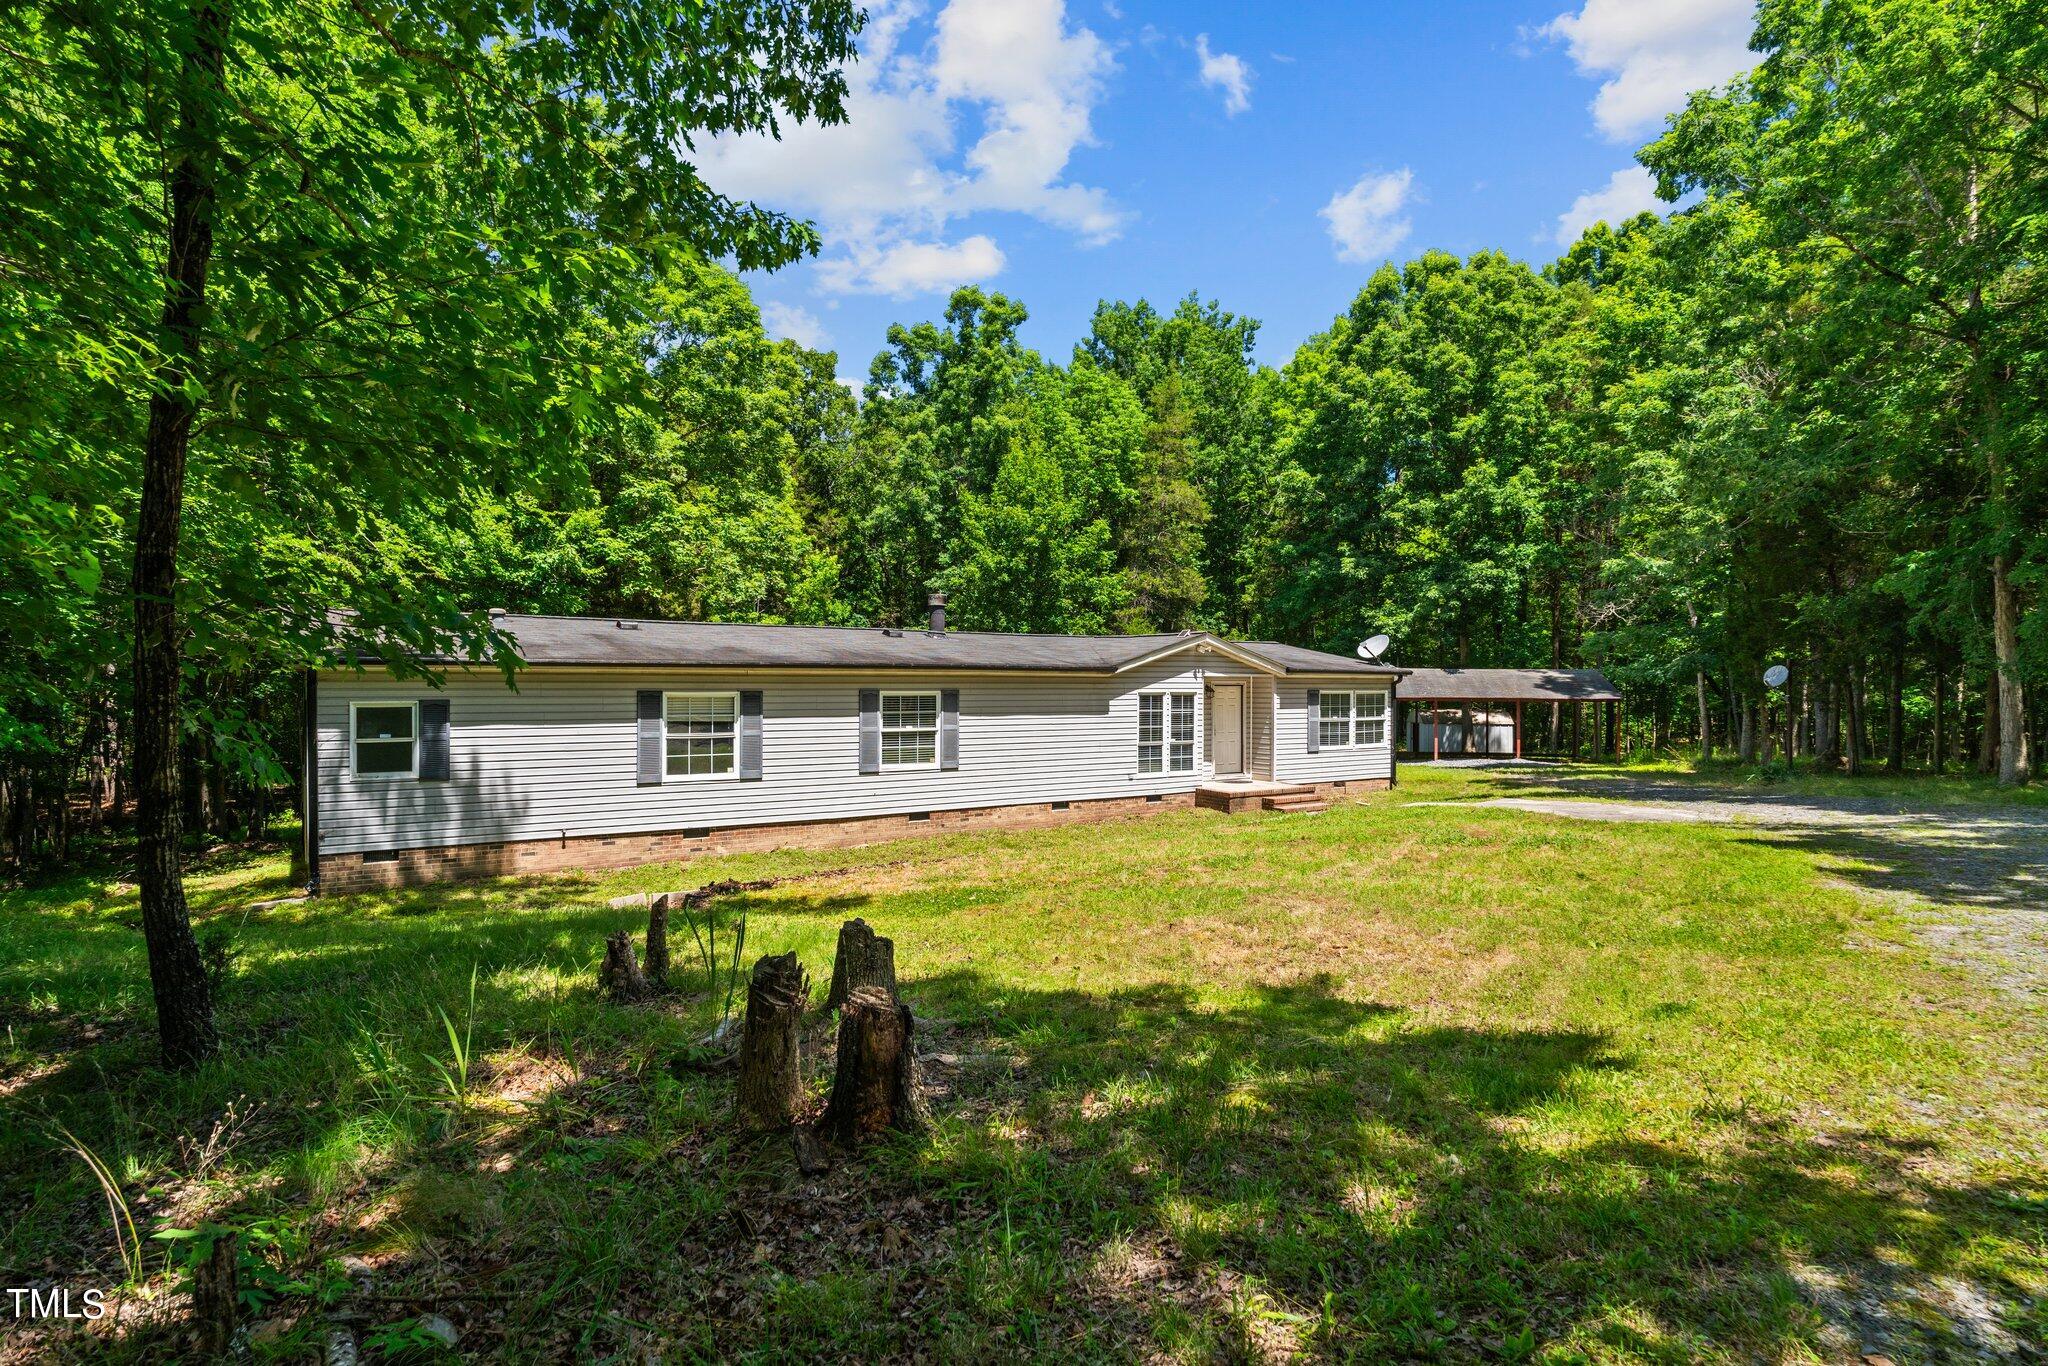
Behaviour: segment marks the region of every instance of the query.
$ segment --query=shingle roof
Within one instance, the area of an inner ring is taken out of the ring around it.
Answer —
[[[1371,662],[1361,657],[1340,655],[1276,642],[1255,641],[1243,643],[1243,647],[1275,663],[1291,673],[1354,674],[1378,676],[1403,675],[1409,671],[1383,661]]]
[[[1436,669],[1421,668],[1410,670],[1396,690],[1402,700],[1479,701],[1619,701],[1621,695],[1598,669],[1512,669],[1466,668]]]
[[[513,637],[525,662],[538,666],[612,666],[1046,671],[1109,673],[1179,647],[1207,643],[1242,652],[1287,673],[1362,673],[1386,676],[1401,672],[1392,666],[1266,642],[1239,644],[1200,632],[1119,636],[1038,635],[965,632],[930,633],[921,629],[782,626],[558,616],[501,615],[494,623]]]

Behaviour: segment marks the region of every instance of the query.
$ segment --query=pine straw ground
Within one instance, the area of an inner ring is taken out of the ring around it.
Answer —
[[[1483,777],[1439,771],[1314,817],[1166,814],[1126,823],[781,855],[243,909],[285,890],[283,856],[263,849],[210,856],[193,881],[201,926],[233,946],[221,1002],[227,1057],[195,1079],[156,1072],[135,899],[115,868],[0,894],[0,1272],[10,1285],[121,1286],[118,1315],[87,1325],[0,1321],[0,1358],[161,1359],[180,1350],[183,1300],[162,1229],[231,1224],[276,1240],[277,1297],[251,1316],[256,1358],[305,1359],[337,1317],[382,1355],[422,1357],[420,1317],[445,1317],[466,1356],[506,1359],[1471,1358],[1562,1361],[2026,1358],[2048,1334],[2048,1060],[2041,1009],[1930,955],[1893,899],[1863,895],[1839,858],[1722,827],[1580,823],[1524,812],[1420,804],[1490,791]],[[798,950],[821,998],[837,923],[856,913],[896,940],[936,1126],[926,1139],[872,1148],[818,1180],[799,1177],[787,1142],[748,1140],[728,1124],[732,1078],[685,1065],[719,1009],[698,969],[660,1006],[612,1009],[593,990],[604,934],[643,919],[604,905],[622,892],[837,869],[721,904],[750,916],[746,956]],[[59,1126],[109,1165],[141,1235],[139,1275],[124,1274],[108,1203]],[[463,1032],[474,971],[473,1066],[459,1102],[434,1064],[454,1065],[442,1011]]]

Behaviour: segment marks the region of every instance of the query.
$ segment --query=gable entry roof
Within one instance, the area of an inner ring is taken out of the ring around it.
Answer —
[[[1365,674],[1389,678],[1405,672],[1394,666],[1268,642],[1237,643],[1203,632],[1122,636],[1033,635],[884,628],[781,626],[510,614],[494,616],[494,624],[515,638],[524,661],[532,665],[752,668],[972,670],[1116,673],[1192,648],[1275,674]]]

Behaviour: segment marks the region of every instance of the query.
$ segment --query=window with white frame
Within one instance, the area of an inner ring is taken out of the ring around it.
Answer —
[[[356,778],[386,779],[409,779],[417,776],[417,702],[351,703],[351,771]]]
[[[1353,693],[1325,690],[1320,694],[1319,709],[1319,747],[1325,749],[1349,746],[1352,742],[1351,729]]]
[[[706,777],[732,774],[735,763],[737,708],[737,693],[714,693],[669,693],[664,696],[666,775],[670,778]]]
[[[1195,740],[1196,718],[1195,696],[1191,691],[1166,694],[1140,694],[1139,701],[1138,770],[1142,773],[1191,772],[1195,766]]]
[[[1379,691],[1355,693],[1354,715],[1355,719],[1355,743],[1361,746],[1378,745],[1386,741],[1387,710],[1387,694]]]
[[[937,763],[939,716],[939,695],[935,692],[885,693],[880,696],[881,765],[885,768],[935,767]]]
[[[1318,734],[1319,748],[1326,749],[1383,744],[1386,738],[1387,695],[1384,691],[1354,692],[1324,690],[1319,697]]]

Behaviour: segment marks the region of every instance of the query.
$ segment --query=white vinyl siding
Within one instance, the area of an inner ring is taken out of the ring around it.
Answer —
[[[370,781],[413,779],[418,774],[418,704],[414,700],[351,704],[348,729],[353,742],[348,772],[357,779]]]
[[[1393,763],[1386,722],[1390,706],[1388,686],[1349,678],[1292,676],[1275,681],[1271,777],[1280,782],[1366,781],[1391,777]],[[1333,732],[1319,729],[1320,750],[1308,752],[1309,727],[1336,721],[1324,705],[1333,693],[1347,701],[1338,708],[1350,743],[1333,745],[1327,737]],[[1308,707],[1308,689],[1316,688],[1322,697],[1315,709]]]
[[[936,768],[938,763],[939,696],[937,692],[884,692],[880,696],[880,760],[883,770],[909,768]]]
[[[737,692],[698,693],[674,692],[664,694],[665,747],[665,775],[670,779],[729,776],[734,772],[738,705]]]
[[[1200,666],[1181,654],[1114,676],[1043,673],[900,673],[531,668],[510,691],[495,670],[449,671],[444,693],[451,703],[450,782],[355,784],[349,778],[351,703],[391,700],[409,704],[418,690],[380,675],[324,674],[319,682],[317,718],[321,851],[332,853],[825,820],[1055,801],[1076,801],[1190,791],[1207,775],[1206,756],[1197,755],[1192,771],[1139,774],[1133,751],[1141,693],[1201,692]],[[762,782],[685,781],[636,785],[635,691],[730,694],[751,688],[763,691]],[[859,691],[933,693],[942,688],[960,690],[959,769],[903,768],[867,776],[859,773]],[[1186,733],[1198,735],[1199,709]]]

